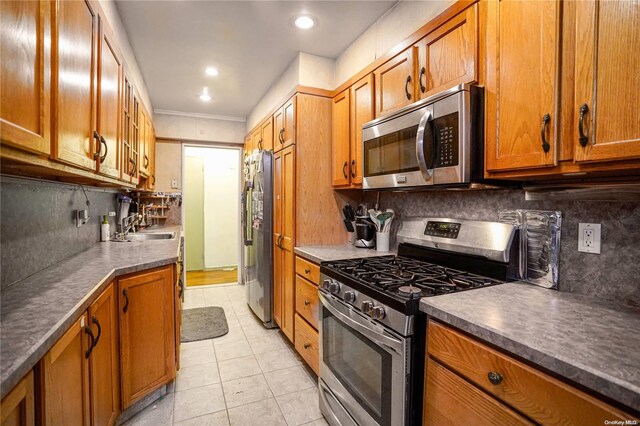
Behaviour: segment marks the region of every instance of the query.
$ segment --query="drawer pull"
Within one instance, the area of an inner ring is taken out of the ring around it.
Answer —
[[[306,343],[303,345],[304,349],[307,349],[311,347],[312,345],[310,343]]]
[[[494,385],[498,385],[503,381],[503,377],[501,374],[493,372],[489,372],[488,375],[488,380]]]
[[[310,274],[311,270],[309,269],[304,269],[305,274]]]
[[[310,301],[306,299],[304,301],[304,305],[306,306],[310,305]]]

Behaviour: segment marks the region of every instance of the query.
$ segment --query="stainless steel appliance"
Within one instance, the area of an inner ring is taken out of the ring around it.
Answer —
[[[375,247],[375,240],[376,230],[374,225],[369,216],[356,216],[355,225],[356,238],[354,243],[355,247],[362,248],[371,248]]]
[[[273,304],[273,246],[272,242],[273,228],[273,152],[256,150],[245,159],[244,172],[244,190],[242,196],[242,230],[243,234],[242,281],[246,288],[246,297],[248,305],[258,318],[260,318],[266,327],[271,328],[276,326],[272,316]]]
[[[415,103],[393,113],[370,122],[363,125],[363,188],[368,189],[403,188],[413,188],[437,185],[466,185],[483,180],[483,90],[476,86],[462,84]]]
[[[420,298],[479,288],[505,282],[517,268],[517,228],[509,224],[437,218],[406,219],[397,235],[399,240],[398,255],[326,262],[321,263],[321,285],[319,291],[321,306],[319,323],[320,361],[320,408],[326,420],[332,425],[420,425],[422,418],[422,405],[426,317],[418,312]]]

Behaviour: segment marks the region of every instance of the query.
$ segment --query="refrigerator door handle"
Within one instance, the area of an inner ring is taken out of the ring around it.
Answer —
[[[249,246],[253,245],[253,229],[248,222],[248,218],[247,205],[249,194],[249,188],[245,187],[242,198],[242,214],[241,218],[243,235],[243,241],[245,246]]]

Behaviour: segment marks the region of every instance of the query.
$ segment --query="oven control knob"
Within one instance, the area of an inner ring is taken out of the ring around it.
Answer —
[[[331,284],[331,280],[327,279],[326,278],[323,282],[323,287],[325,290],[329,290]]]
[[[372,319],[378,320],[382,320],[385,316],[385,311],[383,307],[379,306],[375,306],[371,311],[371,315]]]
[[[363,301],[361,307],[362,312],[365,314],[370,315],[371,312],[373,308],[373,303],[370,301]]]
[[[355,292],[351,291],[346,291],[344,295],[344,300],[348,302],[349,303],[354,303],[356,299],[356,297]]]
[[[336,294],[340,292],[340,286],[338,282],[337,282],[334,281],[329,284],[329,289],[328,289],[330,293]]]

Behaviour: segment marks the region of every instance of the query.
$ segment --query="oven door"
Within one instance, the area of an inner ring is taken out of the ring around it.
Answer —
[[[330,424],[348,424],[347,418],[360,425],[404,425],[408,410],[406,406],[410,360],[410,347],[411,339],[400,336],[376,323],[337,299],[320,291],[319,296],[322,308],[319,325],[320,331],[320,407]]]
[[[433,185],[433,155],[434,149],[430,123],[434,112],[431,104],[399,116],[380,121],[376,120],[363,129],[363,185],[364,189],[413,187]]]

